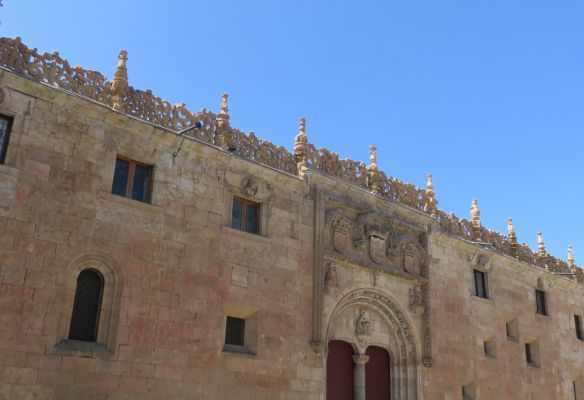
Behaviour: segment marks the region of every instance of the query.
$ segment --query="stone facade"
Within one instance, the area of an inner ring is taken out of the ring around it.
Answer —
[[[379,170],[374,147],[369,165],[339,158],[337,154],[310,145],[303,119],[292,152],[230,127],[226,95],[217,114],[204,110],[197,114],[129,86],[125,52],[121,52],[113,82],[98,73],[71,66],[57,54],[40,54],[12,39],[1,39],[0,48],[0,114],[13,118],[6,160],[0,167],[0,399],[326,399],[328,343],[335,339],[351,344],[354,352],[354,399],[365,399],[367,348],[374,346],[384,349],[390,357],[390,399],[575,399],[575,391],[584,391],[584,341],[576,338],[575,315],[584,315],[584,280],[571,255],[567,263],[547,254],[542,240],[538,254],[518,243],[512,223],[507,237],[483,228],[476,201],[469,221],[439,211],[431,179],[423,190],[389,177]],[[96,342],[67,340],[79,274],[86,267],[98,271],[104,279]],[[149,204],[110,193],[118,155],[153,166],[152,190]],[[259,204],[259,235],[231,228],[232,200],[235,195]],[[246,319],[245,351],[234,351],[225,345],[226,316]],[[548,316],[536,313],[536,289],[546,294]],[[484,276],[487,299],[475,295],[476,271]],[[526,361],[526,344],[530,345],[531,361]]]

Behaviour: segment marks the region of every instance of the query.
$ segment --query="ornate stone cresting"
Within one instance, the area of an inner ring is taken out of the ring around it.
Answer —
[[[128,87],[128,77],[126,64],[127,58],[127,50],[120,50],[118,57],[118,63],[117,67],[111,87],[111,96],[112,108],[116,111],[121,112],[125,112],[125,105],[124,98],[126,94]]]
[[[222,149],[291,174],[299,174],[297,155],[283,147],[258,138],[253,132],[247,134],[230,126],[227,105],[227,96],[223,97],[220,115],[202,108],[199,112],[192,112],[183,104],[172,104],[156,96],[149,90],[137,90],[127,83],[126,56],[121,54],[113,81],[109,81],[103,74],[77,66],[72,66],[56,52],[40,54],[36,48],[30,48],[23,44],[20,37],[13,38],[0,38],[0,66],[23,76],[90,99],[150,123],[179,132],[185,136],[216,145]],[[307,141],[301,144],[303,166],[305,153],[307,167],[344,180],[351,184],[368,189],[392,201],[420,210],[436,218],[438,225],[443,231],[468,240],[478,240],[493,245],[496,250],[533,265],[538,265],[538,255],[525,244],[514,246],[512,239],[464,219],[437,209],[433,186],[429,185],[424,189],[388,176],[378,168],[376,156],[369,167],[364,163],[350,159],[340,159],[339,154],[324,148],[318,149]],[[570,268],[565,261],[546,255],[548,268],[552,272],[570,272]],[[576,266],[578,282],[584,283],[584,273]]]
[[[308,142],[306,132],[306,119],[302,116],[299,123],[299,130],[297,135],[295,139],[294,148],[294,158],[296,162],[298,173],[301,176],[308,167]]]

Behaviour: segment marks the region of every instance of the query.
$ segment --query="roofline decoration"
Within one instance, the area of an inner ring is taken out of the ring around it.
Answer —
[[[377,167],[376,148],[372,145],[370,165],[347,158],[341,159],[338,154],[325,148],[318,149],[307,140],[305,119],[301,119],[299,132],[292,153],[284,147],[259,138],[252,132],[246,133],[230,126],[226,93],[222,97],[220,114],[216,114],[203,108],[198,112],[189,111],[184,103],[175,105],[154,95],[150,90],[139,90],[129,85],[126,66],[127,52],[122,49],[118,56],[118,64],[112,81],[99,72],[71,65],[56,52],[40,54],[36,48],[29,48],[17,38],[0,38],[0,65],[20,75],[74,93],[110,107],[114,110],[217,146],[223,150],[262,163],[291,174],[302,176],[306,169],[314,169],[361,187],[392,201],[412,207],[433,217],[443,231],[472,242],[490,247],[497,251],[527,263],[541,267],[553,273],[570,276],[579,282],[584,284],[584,271],[575,266],[571,247],[569,263],[554,257],[543,251],[533,252],[526,243],[517,244],[515,231],[508,237],[481,226],[477,201],[473,200],[471,211],[471,221],[438,209],[431,174],[427,178],[427,188],[420,188],[388,175]]]

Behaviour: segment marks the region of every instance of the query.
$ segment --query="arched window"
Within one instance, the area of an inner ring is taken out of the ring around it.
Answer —
[[[77,281],[74,302],[69,332],[69,340],[75,340],[91,342],[95,342],[97,338],[97,334],[104,282],[102,274],[94,269],[85,269],[80,272]]]

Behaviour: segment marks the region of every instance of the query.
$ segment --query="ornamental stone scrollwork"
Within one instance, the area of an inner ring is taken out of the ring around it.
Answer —
[[[339,288],[337,270],[335,263],[331,261],[329,261],[326,268],[325,275],[323,293],[328,294]]]

